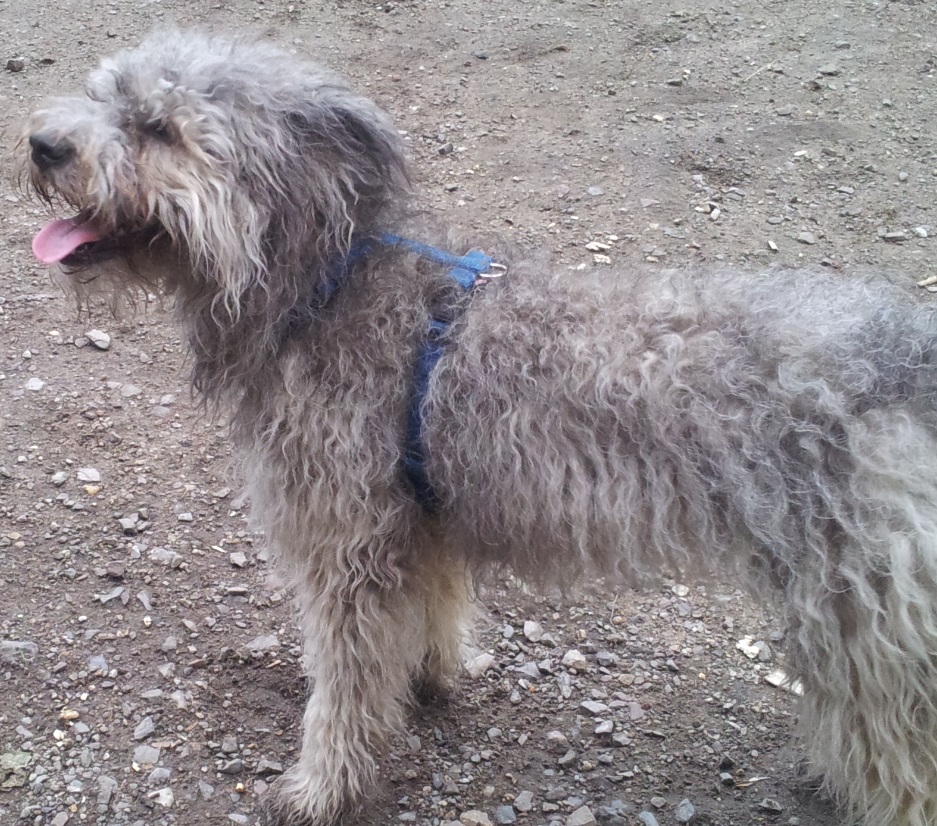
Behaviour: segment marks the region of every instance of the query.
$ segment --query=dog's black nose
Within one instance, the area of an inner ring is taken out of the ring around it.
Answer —
[[[32,150],[31,155],[33,161],[38,168],[43,170],[53,167],[69,157],[73,152],[73,146],[68,141],[56,139],[47,134],[38,133],[30,136],[29,141]]]

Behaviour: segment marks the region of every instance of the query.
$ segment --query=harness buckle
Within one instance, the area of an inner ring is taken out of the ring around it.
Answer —
[[[485,285],[488,281],[500,278],[507,274],[508,269],[506,265],[494,262],[492,262],[484,272],[479,273],[476,279],[476,285]]]

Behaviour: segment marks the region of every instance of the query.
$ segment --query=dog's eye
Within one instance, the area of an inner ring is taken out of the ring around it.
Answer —
[[[155,138],[165,142],[171,141],[172,137],[172,132],[171,125],[168,120],[161,118],[155,118],[143,122],[143,131],[147,136]]]

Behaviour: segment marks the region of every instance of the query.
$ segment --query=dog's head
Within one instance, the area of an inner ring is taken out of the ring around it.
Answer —
[[[399,203],[407,184],[401,140],[385,115],[371,102],[352,93],[340,78],[268,44],[191,32],[165,31],[152,36],[140,46],[105,60],[91,75],[83,96],[50,100],[29,119],[21,153],[26,182],[43,198],[76,214],[49,223],[34,237],[35,256],[68,272],[95,272],[107,260],[131,282],[135,272],[171,291],[203,295],[214,292],[212,302],[237,317],[249,292],[298,291],[297,281],[346,248],[353,234],[375,229],[391,204]]]

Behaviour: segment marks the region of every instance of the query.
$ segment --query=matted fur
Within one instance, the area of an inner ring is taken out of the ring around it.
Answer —
[[[398,249],[381,249],[359,264],[328,301],[323,292],[354,238],[394,230],[450,245],[402,219],[408,179],[401,141],[385,115],[331,74],[266,44],[169,31],[107,61],[92,75],[86,97],[50,103],[35,114],[27,129],[63,153],[54,163],[25,162],[27,177],[38,194],[76,208],[107,238],[64,268],[72,283],[114,291],[156,287],[174,296],[194,354],[194,382],[208,403],[226,406],[249,475],[255,514],[295,583],[314,688],[305,711],[301,759],[279,784],[271,815],[280,823],[331,823],[355,808],[373,782],[380,748],[398,725],[414,683],[445,684],[457,666],[472,580],[494,566],[509,566],[528,579],[548,582],[586,572],[637,584],[673,568],[687,573],[742,569],[756,590],[774,592],[788,616],[790,671],[805,685],[800,718],[810,761],[846,811],[869,826],[930,826],[937,821],[937,389],[935,314],[880,277],[844,281],[825,272],[649,271],[555,272],[486,247],[510,267],[508,276],[464,297],[439,268]],[[424,406],[428,475],[441,502],[432,515],[419,505],[401,467],[414,363],[431,315],[453,318]]]

